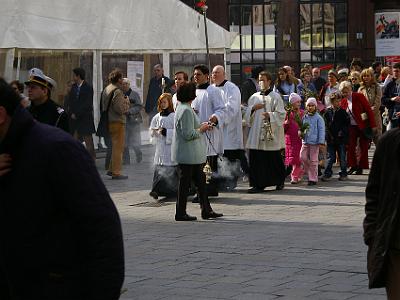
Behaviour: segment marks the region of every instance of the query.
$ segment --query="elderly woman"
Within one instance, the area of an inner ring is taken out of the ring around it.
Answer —
[[[374,114],[368,101],[362,93],[352,92],[352,86],[350,82],[345,81],[340,84],[339,89],[342,95],[341,107],[349,114],[350,120],[348,154],[348,165],[350,168],[348,175],[354,174],[361,175],[363,169],[369,169],[368,156],[368,148],[374,131],[376,131],[376,126]],[[359,144],[360,150],[360,156],[358,162],[356,153],[357,143]]]
[[[201,217],[204,219],[217,218],[222,216],[222,214],[217,213],[212,210],[206,191],[206,178],[203,169],[206,159],[206,152],[205,145],[201,136],[207,131],[212,130],[212,126],[206,122],[201,124],[195,112],[191,107],[191,103],[196,97],[196,86],[192,83],[185,83],[177,90],[177,99],[181,104],[177,107],[174,125],[175,133],[172,148],[172,160],[178,163],[179,180],[175,219],[177,221],[193,221],[198,218],[188,215],[186,211],[187,199],[192,178],[197,187],[201,210]]]
[[[338,80],[338,75],[335,70],[330,70],[328,73],[328,81],[323,87],[320,92],[319,98],[317,102],[322,103],[325,108],[329,108],[331,106],[330,97],[331,94],[337,92],[339,87]],[[318,110],[322,111],[325,110],[321,108]]]
[[[158,98],[157,107],[158,113],[152,118],[150,126],[150,133],[151,139],[156,148],[155,152],[154,161],[155,168],[154,172],[152,189],[150,194],[154,199],[158,199],[159,196],[164,196],[169,197],[176,196],[177,190],[178,179],[176,163],[171,158],[171,147],[174,131],[174,115],[175,115],[173,106],[172,95],[168,93],[164,93]]]
[[[380,107],[381,107],[382,90],[381,86],[377,83],[372,69],[364,69],[361,73],[361,84],[358,92],[363,94],[367,99],[369,103],[374,114],[375,124],[376,122],[377,131],[373,138],[374,144],[376,145],[379,139],[382,134],[382,123]]]
[[[125,146],[124,150],[123,157],[124,164],[130,164],[130,155],[129,150],[132,149],[134,150],[136,157],[136,162],[139,163],[142,161],[142,152],[140,148],[141,144],[141,123],[143,122],[141,114],[141,111],[143,108],[142,102],[138,93],[134,91],[130,88],[130,80],[127,78],[123,78],[122,89],[125,95],[129,99],[130,107],[126,117],[126,125]]]

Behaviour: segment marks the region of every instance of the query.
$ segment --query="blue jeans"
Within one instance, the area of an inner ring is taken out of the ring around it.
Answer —
[[[332,171],[332,167],[336,160],[336,152],[340,153],[339,154],[340,166],[341,171],[339,173],[340,176],[347,176],[347,172],[346,151],[346,145],[344,144],[328,144],[327,148],[328,156],[328,161],[324,174],[324,176],[329,177],[331,177],[333,173]]]

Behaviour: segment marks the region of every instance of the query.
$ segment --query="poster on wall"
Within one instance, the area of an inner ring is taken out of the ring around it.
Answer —
[[[144,62],[142,61],[128,61],[127,64],[127,78],[130,80],[131,84],[131,89],[135,91],[139,94],[142,101],[143,101],[143,91],[144,71]]]
[[[400,37],[399,30],[400,16],[400,12],[389,11],[383,12],[375,13],[375,25],[376,47],[376,57],[391,56],[395,56],[400,55]]]

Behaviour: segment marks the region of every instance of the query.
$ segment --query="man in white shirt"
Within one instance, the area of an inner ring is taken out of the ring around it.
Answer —
[[[209,70],[207,66],[203,65],[196,65],[194,68],[194,80],[197,86],[196,93],[196,98],[192,103],[192,107],[199,117],[201,123],[204,122],[209,122],[214,126],[213,130],[209,131],[202,136],[206,145],[207,155],[207,161],[214,173],[218,173],[218,156],[223,154],[223,134],[222,129],[224,122],[225,108],[225,104],[219,89],[209,84]],[[218,196],[217,182],[213,178],[207,186],[207,192],[209,196]]]
[[[223,131],[224,155],[227,159],[223,165],[225,170],[221,170],[220,174],[223,178],[219,186],[223,189],[232,189],[236,187],[238,177],[240,172],[239,163],[240,162],[242,166],[243,172],[248,173],[248,164],[244,152],[242,133],[241,95],[239,88],[233,83],[225,79],[225,70],[223,66],[217,64],[212,71],[212,81],[214,86],[219,88],[221,92],[225,105],[225,110]]]

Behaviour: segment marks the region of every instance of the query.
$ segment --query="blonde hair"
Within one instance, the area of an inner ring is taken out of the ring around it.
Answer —
[[[364,80],[363,82],[363,77],[366,75],[370,75],[371,79],[370,83],[371,85],[376,84],[376,78],[375,78],[373,69],[369,68],[365,69],[361,72],[361,85],[365,85]]]

